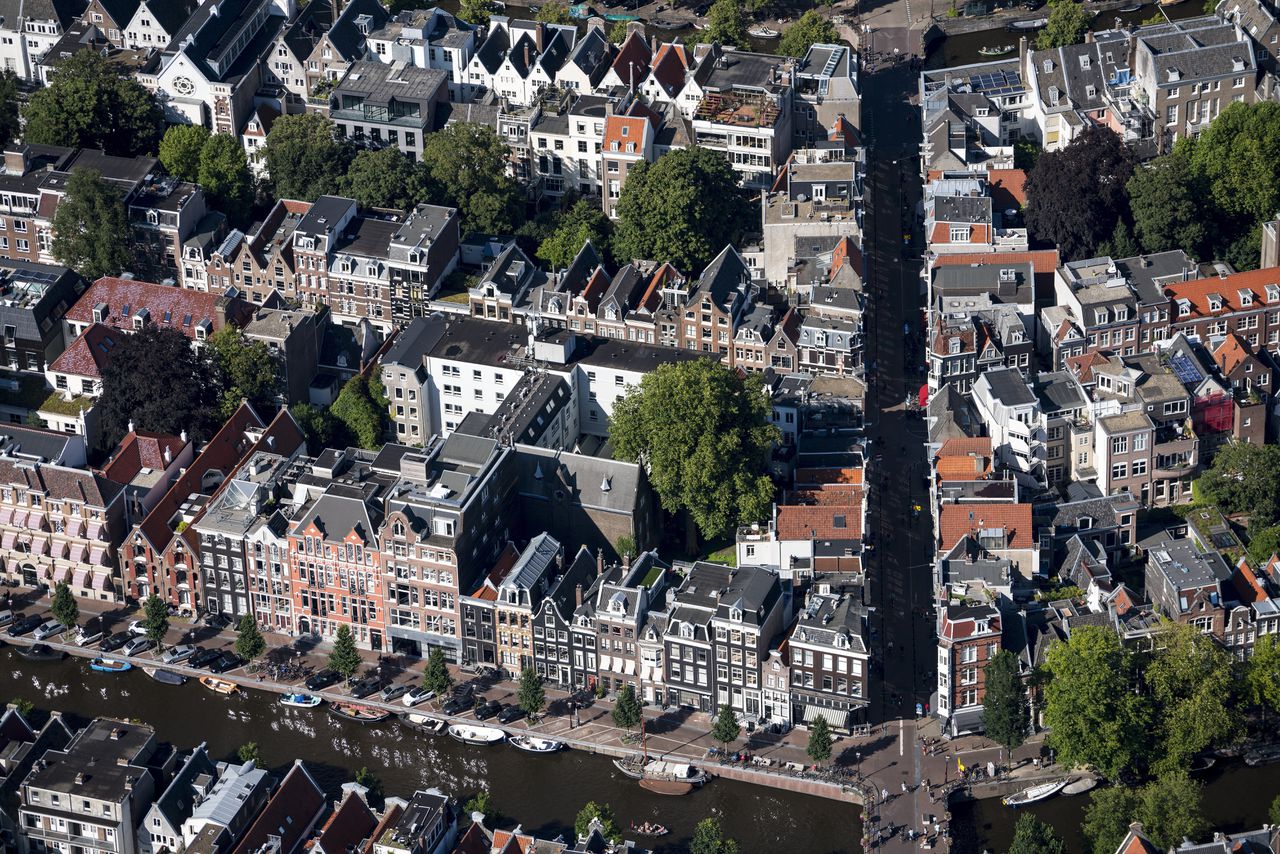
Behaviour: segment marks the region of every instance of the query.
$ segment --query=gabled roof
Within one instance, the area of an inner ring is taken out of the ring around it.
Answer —
[[[1237,334],[1232,333],[1227,335],[1218,347],[1213,353],[1213,358],[1224,374],[1228,376],[1253,356],[1249,347]]]
[[[328,32],[328,40],[343,59],[349,62],[360,59],[364,52],[365,42],[365,35],[358,26],[358,19],[367,16],[371,19],[366,30],[371,33],[383,27],[390,18],[390,12],[377,0],[346,0],[340,14]]]
[[[323,35],[332,27],[334,19],[333,0],[312,0],[300,11],[283,35],[283,40],[299,61],[306,61]]]
[[[145,431],[133,431],[126,435],[111,458],[101,471],[103,476],[116,483],[129,484],[143,468],[163,471],[188,443],[175,436]]]
[[[610,67],[624,85],[640,85],[648,75],[652,53],[642,31],[637,30],[630,33],[622,44]]]
[[[148,323],[176,330],[194,340],[197,325],[207,320],[210,334],[220,328],[223,322],[219,310],[221,295],[134,279],[103,277],[95,281],[66,313],[65,320],[74,323],[90,324],[94,322],[94,307],[103,304],[108,308],[103,321],[107,326],[132,331],[132,319],[145,309]]]
[[[654,56],[649,76],[668,96],[672,96],[683,88],[691,60],[683,44],[676,42],[662,44]]]
[[[697,283],[696,291],[709,293],[716,306],[726,308],[731,303],[743,280],[750,278],[750,271],[744,259],[732,245],[727,245],[706,267]],[[691,294],[691,304],[697,295]]]
[[[56,373],[64,373],[80,377],[100,379],[113,357],[115,348],[119,343],[123,333],[99,323],[93,323],[56,359],[49,366],[49,371]]]
[[[326,805],[323,791],[299,759],[295,763],[261,813],[240,839],[232,854],[251,854],[269,843],[270,836],[280,837],[280,852],[293,852]]]
[[[217,770],[207,754],[204,743],[195,748],[155,803],[155,808],[161,812],[171,828],[180,829],[184,821],[192,815],[196,802],[197,794],[193,788],[196,778],[202,774],[212,778],[217,776]]]
[[[171,36],[176,33],[191,15],[198,4],[198,0],[146,0],[145,7],[158,26]],[[123,27],[126,22],[120,22]]]
[[[1215,316],[1248,308],[1260,310],[1267,302],[1267,286],[1280,286],[1280,266],[1174,283],[1164,288],[1165,295],[1176,302],[1185,301],[1189,304],[1192,318]],[[1251,306],[1243,306],[1241,299],[1242,290],[1252,293]],[[1220,307],[1216,310],[1212,309],[1210,297],[1215,295],[1220,297]],[[1180,316],[1175,312],[1170,318],[1176,322]]]
[[[1008,549],[1032,549],[1036,541],[1032,519],[1032,506],[1028,504],[994,503],[947,503],[942,506],[939,516],[939,540],[942,549],[949,549],[964,537],[985,530],[1003,530]]]
[[[358,845],[370,835],[377,825],[377,818],[357,792],[353,790],[348,790],[339,805],[325,822],[315,840],[312,849],[327,854],[345,854],[357,850]]]

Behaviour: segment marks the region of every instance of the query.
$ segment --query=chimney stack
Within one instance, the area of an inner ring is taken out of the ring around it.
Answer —
[[[598,548],[597,555],[597,574],[603,574],[605,566],[605,562],[603,550],[602,548]]]
[[[583,604],[584,589],[582,584],[577,584],[575,590],[576,607],[581,608]]]

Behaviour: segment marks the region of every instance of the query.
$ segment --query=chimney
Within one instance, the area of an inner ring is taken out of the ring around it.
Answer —
[[[128,433],[135,433],[135,423],[131,418],[128,422]]]
[[[624,570],[628,570],[630,567],[632,556],[628,551],[622,557],[622,565]]]
[[[4,154],[4,167],[7,174],[19,176],[26,174],[29,168],[29,149],[23,144],[14,149],[7,149]],[[7,144],[13,140],[3,140]]]
[[[575,590],[576,607],[581,608],[583,604],[584,589],[582,584],[577,584]]]
[[[602,548],[598,548],[597,557],[597,574],[603,574],[605,566],[603,550]]]
[[[165,446],[163,453],[163,458],[166,465],[172,462],[172,454],[171,447]]]

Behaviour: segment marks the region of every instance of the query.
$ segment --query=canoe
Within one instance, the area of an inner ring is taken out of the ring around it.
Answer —
[[[1000,46],[985,46],[979,49],[978,53],[983,56],[1001,56],[1012,52],[1016,49],[1014,45],[1002,45]]]
[[[320,697],[304,693],[292,693],[281,696],[280,703],[285,706],[301,708],[313,708],[320,705],[323,701]]]
[[[392,712],[376,707],[352,703],[335,703],[329,707],[329,713],[337,717],[364,724],[370,724],[382,722],[389,718]]]
[[[143,672],[154,680],[163,684],[174,685],[184,685],[188,678],[183,675],[175,673],[171,671],[159,668],[143,667]]]
[[[94,658],[90,663],[91,669],[98,672],[111,673],[121,673],[132,669],[132,665],[127,661],[105,658]]]
[[[403,719],[405,723],[413,729],[435,735],[442,733],[447,725],[445,720],[418,713],[406,713]]]
[[[506,735],[504,731],[497,728],[459,724],[454,724],[448,728],[448,735],[463,743],[477,745],[487,745],[496,743],[505,739]]]
[[[1008,796],[1003,799],[1004,806],[1019,807],[1046,799],[1061,791],[1068,783],[1067,779],[1062,779],[1029,787],[1013,795]]]
[[[510,744],[518,749],[532,753],[550,753],[558,751],[564,747],[564,743],[556,740],[538,737],[526,734],[522,734],[509,739]]]
[[[239,689],[235,683],[212,676],[202,676],[199,680],[203,686],[219,694],[228,695],[236,693]]]
[[[1078,779],[1066,785],[1062,790],[1063,796],[1071,796],[1084,793],[1089,791],[1096,787],[1098,783],[1098,779],[1091,776],[1087,776]]]

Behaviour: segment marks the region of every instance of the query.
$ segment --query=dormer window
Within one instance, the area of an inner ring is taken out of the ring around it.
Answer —
[[[1216,312],[1222,310],[1223,304],[1223,299],[1221,295],[1217,294],[1210,294],[1208,297],[1208,304],[1210,311]]]
[[[730,619],[735,622],[741,622],[742,620],[743,613],[740,609],[736,608],[730,608]]]
[[[1060,92],[1057,86],[1051,86],[1048,91],[1049,100],[1051,106],[1058,106],[1060,101]]]
[[[959,355],[961,352],[961,342],[958,337],[949,338],[949,347],[948,351],[949,355]]]
[[[1266,301],[1269,303],[1273,303],[1280,300],[1280,285],[1272,284],[1265,285]]]
[[[1079,56],[1079,60],[1080,68],[1083,70],[1088,70],[1090,67],[1090,58],[1087,54]]]
[[[970,239],[970,228],[966,225],[958,226],[954,225],[949,228],[949,236],[950,242],[957,243],[967,243]]]
[[[1097,92],[1095,85],[1086,85],[1086,94],[1087,98],[1092,99],[1096,98]]]
[[[1053,62],[1049,59],[1045,59],[1042,63],[1042,67],[1043,73],[1047,74],[1052,72],[1053,68]]]
[[[157,212],[153,210],[148,210],[146,216],[148,223],[153,225],[158,224],[159,216]]]
[[[1177,300],[1178,310],[1178,317],[1186,317],[1191,315],[1191,302],[1184,298]]]
[[[1248,306],[1252,305],[1254,293],[1248,289],[1241,289],[1237,291],[1241,306]]]

